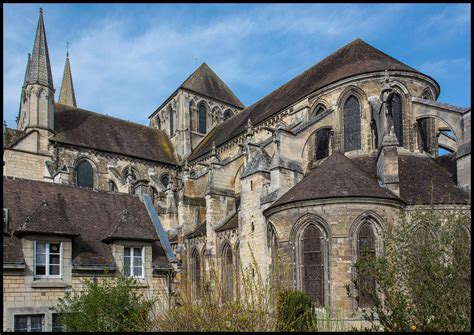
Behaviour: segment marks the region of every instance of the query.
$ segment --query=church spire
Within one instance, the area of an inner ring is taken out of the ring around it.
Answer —
[[[76,102],[75,94],[73,85],[72,76],[69,59],[69,53],[67,49],[66,59],[65,63],[63,77],[60,92],[59,99],[59,103],[73,107],[77,107]]]
[[[31,55],[32,54],[28,53],[28,57],[26,70],[24,79],[23,88],[26,86],[29,80],[29,74],[31,63]]]
[[[45,28],[43,18],[43,11],[40,7],[40,13],[37,28],[35,40],[33,50],[31,58],[31,63],[29,71],[29,79],[30,83],[37,83],[41,85],[47,86],[54,90],[53,80],[46,38]]]

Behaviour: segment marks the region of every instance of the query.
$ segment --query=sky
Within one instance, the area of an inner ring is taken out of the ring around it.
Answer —
[[[465,4],[182,4],[3,4],[3,117],[9,127],[15,128],[28,53],[32,52],[40,5],[44,10],[44,19],[55,90],[55,101],[58,101],[68,42],[72,74],[77,103],[80,108],[148,125],[148,117],[201,63],[206,62],[246,106],[252,104],[354,39],[359,38],[406,64],[434,78],[442,86],[439,101],[462,107],[470,107],[471,35],[471,4]]]

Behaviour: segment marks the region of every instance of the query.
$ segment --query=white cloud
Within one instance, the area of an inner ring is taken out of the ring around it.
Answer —
[[[403,5],[339,5],[335,6],[319,5],[280,5],[254,6],[250,9],[189,21],[185,11],[179,11],[183,16],[155,18],[155,15],[134,17],[126,13],[112,14],[106,12],[101,16],[95,16],[94,21],[74,30],[70,53],[73,78],[78,104],[84,108],[146,124],[148,116],[195,69],[195,57],[199,63],[207,62],[239,98],[252,97],[253,101],[242,101],[248,105],[276,88],[272,83],[283,83],[354,38],[361,37],[365,39],[380,40],[386,35],[393,35],[398,23],[412,7]],[[3,48],[9,52],[4,59],[4,115],[11,119],[16,116],[20,90],[26,64],[26,56],[17,50],[31,50],[36,28],[28,29],[4,24],[5,31],[9,32]],[[62,37],[59,24],[62,11],[56,10],[48,15],[58,15],[45,21],[54,78],[58,98],[64,65],[65,51],[58,43],[65,43],[66,37]],[[467,17],[453,10],[446,10],[431,18],[427,26],[434,27],[444,20],[454,19],[457,27],[465,25]],[[443,64],[424,63],[426,73],[435,73],[443,68]],[[415,29],[414,38],[421,34],[426,35],[425,31]],[[36,14],[30,20],[37,22]],[[47,22],[53,22],[51,29]]]

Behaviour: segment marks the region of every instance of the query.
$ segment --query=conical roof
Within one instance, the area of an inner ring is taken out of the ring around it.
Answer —
[[[399,61],[377,49],[360,39],[356,39],[333,53],[321,61],[258,101],[225,122],[215,127],[199,144],[190,156],[189,161],[196,159],[208,153],[211,149],[211,144],[214,140],[217,147],[243,133],[249,118],[253,125],[257,125],[311,93],[326,86],[346,78],[362,74],[387,70],[405,71],[421,74],[419,71]]]
[[[54,90],[53,80],[48,49],[47,43],[44,23],[43,18],[43,11],[40,7],[40,14],[38,22],[35,40],[32,54],[30,67],[29,72],[29,83],[38,83],[49,87]]]
[[[75,94],[73,85],[72,76],[69,59],[69,55],[67,52],[66,59],[64,69],[63,77],[60,91],[59,100],[58,102],[65,105],[73,107],[77,107],[76,102]]]
[[[319,166],[310,172],[299,182],[268,208],[271,209],[289,203],[310,200],[333,198],[363,197],[364,198],[382,198],[394,200],[401,200],[397,196],[387,189],[379,185],[377,179],[361,169],[358,165],[354,163],[348,158],[339,152],[335,152],[330,156]]]

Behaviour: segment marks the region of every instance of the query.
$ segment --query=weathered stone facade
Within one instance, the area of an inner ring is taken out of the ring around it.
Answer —
[[[357,255],[355,243],[360,226],[367,222],[375,235],[376,252],[383,252],[383,231],[389,225],[396,225],[402,211],[409,212],[416,203],[469,210],[470,191],[470,108],[461,108],[436,102],[440,89],[438,83],[428,76],[397,61],[358,39],[347,45],[246,109],[222,81],[204,64],[179,87],[150,117],[150,126],[129,131],[137,136],[146,130],[152,132],[139,141],[133,136],[100,148],[76,138],[74,143],[52,136],[49,118],[80,111],[75,109],[66,110],[58,104],[45,105],[40,110],[45,127],[35,127],[25,115],[19,120],[18,130],[34,129],[4,149],[4,175],[71,185],[78,184],[76,169],[81,161],[87,161],[93,169],[93,188],[109,192],[111,180],[116,188],[111,191],[137,195],[150,194],[177,257],[182,263],[177,281],[183,283],[183,277],[191,282],[215,266],[223,279],[227,271],[256,267],[265,282],[274,275],[276,254],[289,270],[291,275],[284,285],[306,291],[302,273],[302,242],[308,227],[314,227],[322,239],[322,285],[318,290],[325,306],[346,311],[347,315],[358,315],[358,303],[347,296],[345,285],[350,284]],[[439,143],[454,150],[454,175],[436,162]],[[19,276],[26,301],[32,302],[28,279]],[[105,123],[113,122],[128,131],[132,126],[121,121],[101,118]],[[164,280],[147,273],[160,288]],[[205,75],[217,85],[203,85]],[[7,275],[6,279],[17,285],[19,280]],[[52,292],[51,303],[63,288]],[[4,329],[10,327],[9,319],[4,318]],[[21,106],[24,111],[29,98],[28,94]],[[9,290],[3,299],[9,303],[11,295]],[[147,142],[149,137],[158,137],[156,142]],[[148,151],[137,153],[144,145]],[[86,116],[96,113],[81,111]],[[450,142],[445,138],[450,130]],[[121,135],[115,132],[109,138]]]

